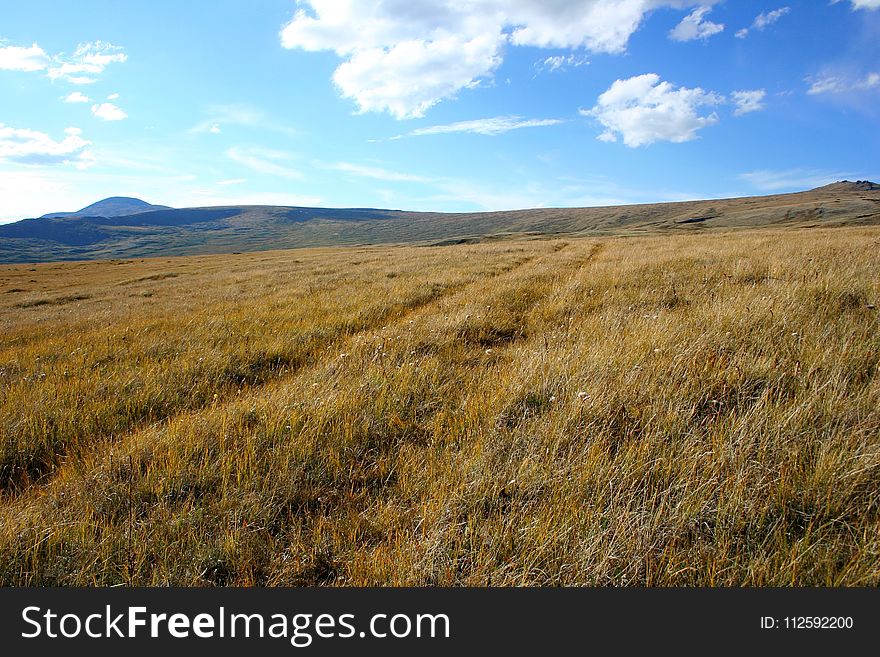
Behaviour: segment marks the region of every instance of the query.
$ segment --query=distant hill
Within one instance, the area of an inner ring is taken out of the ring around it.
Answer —
[[[643,234],[784,226],[795,228],[880,224],[880,185],[867,181],[843,181],[809,191],[767,196],[638,205],[584,208],[550,208],[497,212],[461,213],[426,213],[364,208],[343,209],[269,206],[239,206],[174,209],[120,197],[105,200],[71,214],[60,213],[0,226],[0,263],[145,257],[253,251],[302,247],[407,243],[439,245],[530,236]]]
[[[150,204],[140,199],[128,197],[110,197],[97,202],[75,212],[57,212],[44,215],[40,218],[58,218],[75,216],[80,217],[114,217],[125,216],[139,213],[167,209],[171,209],[167,206]]]

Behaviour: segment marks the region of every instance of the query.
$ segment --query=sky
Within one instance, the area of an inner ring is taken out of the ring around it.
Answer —
[[[0,223],[60,211],[72,211],[109,196],[132,196],[175,207],[256,204],[460,211],[610,205],[794,192],[842,179],[880,180],[880,0],[701,0],[279,0],[22,1],[2,0],[0,4]]]

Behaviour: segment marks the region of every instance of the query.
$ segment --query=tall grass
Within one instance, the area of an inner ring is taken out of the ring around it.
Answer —
[[[433,248],[342,249],[93,266],[77,285],[72,264],[55,272],[5,268],[6,286],[21,288],[24,276],[46,283],[48,299],[87,293],[90,299],[23,307],[34,291],[4,295],[1,392],[4,496],[0,510],[0,582],[7,584],[382,585],[875,585],[880,583],[880,339],[877,311],[880,231],[872,227],[834,230],[501,243]]]

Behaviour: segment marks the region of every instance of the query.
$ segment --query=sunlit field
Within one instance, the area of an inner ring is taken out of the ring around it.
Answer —
[[[542,239],[435,247],[334,248],[147,260],[0,266],[0,585],[650,585],[879,585],[880,552],[880,227],[854,227],[662,236]]]

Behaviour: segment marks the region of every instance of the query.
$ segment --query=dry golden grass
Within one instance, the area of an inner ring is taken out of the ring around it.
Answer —
[[[880,321],[874,305],[880,296],[880,228],[864,228],[515,242],[435,248],[331,249],[130,262],[0,267],[0,584],[352,585],[880,585]]]

